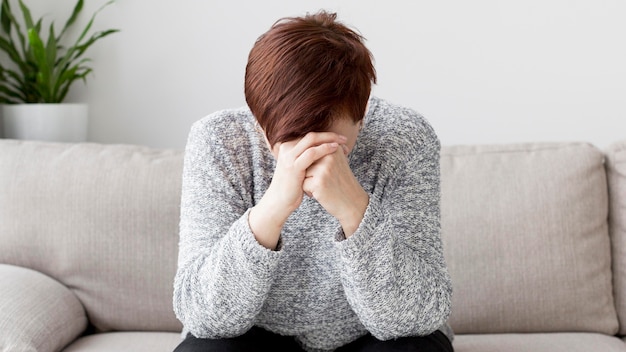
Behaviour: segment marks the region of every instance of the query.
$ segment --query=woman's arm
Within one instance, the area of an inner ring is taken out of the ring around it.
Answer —
[[[427,335],[445,324],[450,313],[452,287],[445,263],[440,236],[440,180],[439,157],[440,145],[434,133],[430,130],[429,139],[408,145],[401,152],[404,156],[396,169],[391,171],[383,196],[371,197],[362,222],[354,235],[338,243],[342,257],[342,281],[349,302],[365,327],[376,337],[383,340],[410,335]]]
[[[302,185],[306,169],[318,159],[337,150],[345,138],[330,132],[308,134],[303,138],[296,141],[281,143],[276,149],[277,161],[271,184],[258,204],[252,204],[249,195],[252,191],[246,176],[251,174],[249,163],[240,160],[243,147],[240,142],[247,139],[223,121],[208,120],[204,122],[196,123],[191,130],[185,154],[182,195],[178,268],[174,290],[174,310],[186,329],[198,337],[213,338],[239,336],[252,326],[267,297],[281,253],[275,251],[283,225],[288,216],[299,206],[303,196]]]
[[[215,338],[237,336],[248,330],[253,324],[266,298],[281,254],[265,248],[257,242],[248,224],[248,210],[251,206],[246,198],[241,175],[250,175],[250,170],[242,170],[241,163],[234,162],[233,152],[225,143],[229,138],[242,139],[231,131],[208,131],[212,129],[219,129],[218,122],[212,127],[210,121],[195,123],[190,133],[185,154],[181,206],[180,235],[178,267],[174,285],[174,309],[178,318],[187,330],[198,337]]]
[[[308,168],[317,161],[327,156],[341,151],[340,144],[346,143],[346,137],[330,132],[309,132],[302,138],[283,143],[278,143],[273,147],[272,152],[277,161],[271,184],[260,201],[251,211],[249,215],[249,224],[258,242],[267,248],[276,249],[282,228],[290,214],[300,206],[303,195],[303,185]]]

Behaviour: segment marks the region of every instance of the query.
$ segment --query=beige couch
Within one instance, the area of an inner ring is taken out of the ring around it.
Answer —
[[[451,324],[458,335],[454,342],[457,352],[581,351],[626,351],[626,343],[618,335],[626,335],[626,140],[603,150],[585,143],[559,143],[444,147],[442,151],[442,235],[455,289]],[[0,140],[0,351],[134,351],[170,351],[179,343],[181,326],[172,312],[172,283],[176,268],[182,152],[124,145],[62,144]]]

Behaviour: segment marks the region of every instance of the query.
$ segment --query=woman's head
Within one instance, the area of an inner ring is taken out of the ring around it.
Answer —
[[[281,19],[257,40],[250,53],[245,76],[245,94],[248,105],[262,127],[271,146],[279,142],[285,142],[299,138],[312,131],[326,131],[336,119],[348,119],[357,124],[364,116],[372,84],[376,82],[376,75],[372,60],[372,55],[363,43],[363,37],[336,20],[336,14],[320,12],[302,17]]]

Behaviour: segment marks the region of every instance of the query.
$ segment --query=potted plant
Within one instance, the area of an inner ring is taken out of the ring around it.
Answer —
[[[43,19],[33,20],[30,9],[20,0],[19,5],[22,14],[23,22],[19,22],[13,12],[8,0],[3,0],[0,15],[0,51],[5,53],[9,60],[2,60],[0,66],[0,100],[4,122],[4,131],[7,138],[44,140],[66,142],[80,142],[86,140],[88,111],[87,104],[67,104],[63,102],[72,84],[78,80],[86,81],[86,76],[93,71],[87,64],[90,60],[83,56],[88,48],[100,39],[118,31],[113,29],[96,32],[88,36],[96,15],[114,1],[109,1],[96,11],[73,44],[66,46],[63,42],[68,30],[72,27],[82,10],[84,1],[79,0],[75,6],[71,15],[60,32],[56,32],[53,20],[49,25],[46,39],[42,37]],[[5,65],[7,61],[11,66]]]

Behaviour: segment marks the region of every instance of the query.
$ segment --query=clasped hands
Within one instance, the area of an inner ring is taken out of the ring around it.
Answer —
[[[369,202],[369,197],[350,169],[347,157],[346,137],[333,132],[310,132],[301,139],[275,144],[271,151],[276,159],[276,167],[271,184],[260,201],[249,213],[249,224],[257,240],[267,248],[274,249],[283,226],[289,215],[299,207],[305,194],[317,200],[323,208],[340,222],[346,237],[351,236],[359,226]]]

